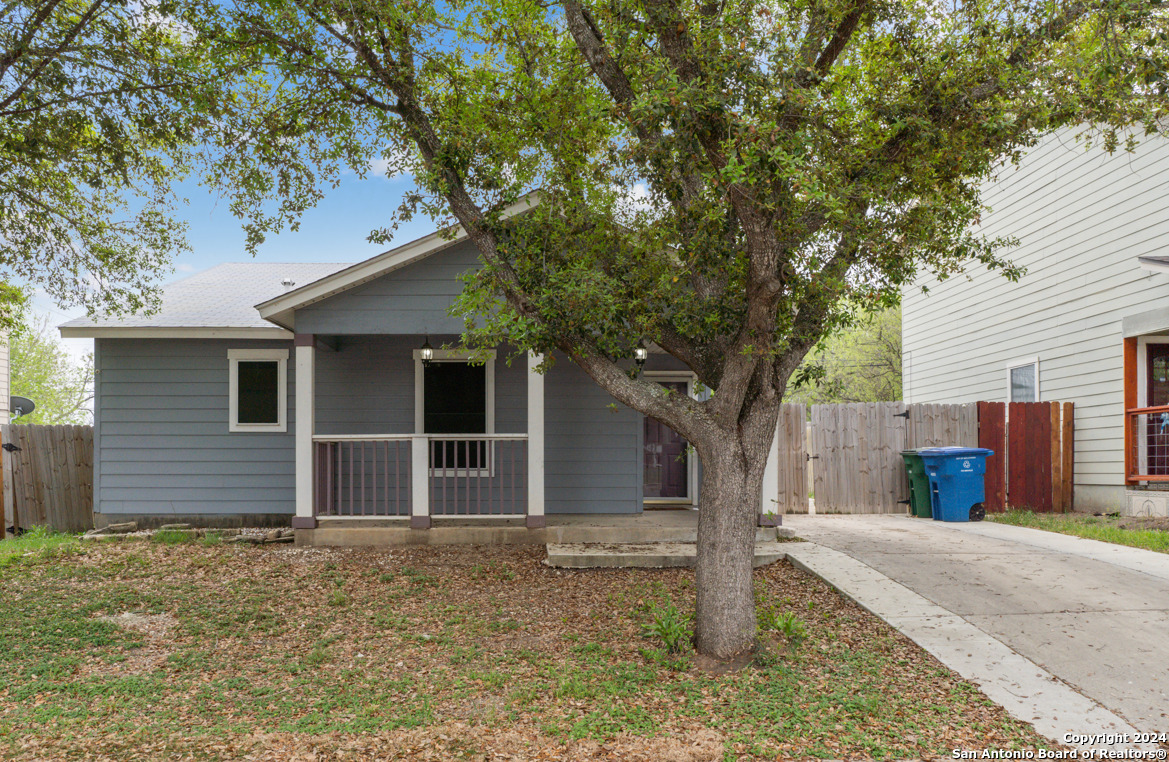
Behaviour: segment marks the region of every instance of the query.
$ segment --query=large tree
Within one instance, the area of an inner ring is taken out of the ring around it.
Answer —
[[[188,20],[201,33],[219,41],[224,58],[262,71],[222,123],[225,143],[238,147],[220,176],[239,189],[235,208],[251,220],[254,238],[296,216],[319,191],[319,176],[381,156],[418,182],[398,211],[398,219],[421,211],[461,225],[482,256],[483,269],[469,278],[457,308],[484,321],[468,327],[464,340],[478,344],[502,341],[536,352],[560,350],[618,400],[674,428],[693,444],[703,463],[698,537],[696,644],[700,653],[726,660],[751,650],[754,640],[752,550],[764,465],[783,390],[811,347],[845,320],[840,304],[875,304],[923,269],[947,275],[969,261],[1019,275],[999,254],[1005,242],[979,238],[980,184],[1051,130],[1082,123],[1153,128],[1165,111],[1165,18],[1155,0],[988,0],[954,3],[925,0],[609,0],[490,0],[450,2],[359,0],[236,0],[232,5],[208,4]],[[707,402],[688,399],[629,372],[628,358],[642,341],[683,361],[714,394]],[[504,219],[499,210],[538,187],[540,203],[523,216]],[[397,219],[372,237],[388,238]]]
[[[184,247],[183,224],[171,218],[172,186],[185,170],[188,148],[198,142],[199,128],[213,118],[217,78],[199,76],[207,69],[164,4],[126,0],[0,0],[0,282],[31,284],[44,290],[60,304],[75,304],[106,313],[137,311],[151,304],[156,277],[167,270],[176,250]]]
[[[89,354],[79,360],[72,357],[57,337],[47,315],[37,316],[26,313],[19,323],[7,336],[9,359],[11,393],[31,399],[36,406],[33,412],[16,418],[15,422],[23,424],[87,424],[92,422],[92,407],[94,376],[93,355]]]

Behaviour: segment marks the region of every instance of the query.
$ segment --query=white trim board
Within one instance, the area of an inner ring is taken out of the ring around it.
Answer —
[[[153,327],[147,326],[131,327],[63,326],[59,328],[61,338],[162,339],[197,339],[262,340],[266,339],[289,340],[293,339],[293,332],[275,326],[259,327]]]
[[[228,430],[233,433],[282,433],[287,431],[287,385],[288,379],[287,366],[289,353],[287,349],[253,349],[239,348],[226,351],[229,364],[229,407]],[[272,361],[277,363],[277,421],[273,423],[238,423],[238,363],[242,361],[263,362]]]
[[[276,297],[255,306],[262,317],[286,328],[292,328],[294,311],[404,267],[465,240],[467,235],[460,225],[432,233]],[[532,191],[502,211],[500,217],[506,219],[528,211],[540,203],[540,191]]]
[[[1148,369],[1147,348],[1149,344],[1162,344],[1169,343],[1169,335],[1146,335],[1137,337],[1137,407],[1147,407],[1148,397]]]

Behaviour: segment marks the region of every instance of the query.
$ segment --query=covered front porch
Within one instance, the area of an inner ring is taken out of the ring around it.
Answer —
[[[293,527],[312,531],[326,521],[333,527],[371,521],[423,530],[442,520],[517,521],[527,530],[545,527],[545,470],[544,375],[534,371],[543,358],[529,355],[523,365],[496,372],[497,352],[473,356],[467,352],[431,348],[429,336],[295,335],[296,506]]]
[[[653,464],[661,460],[660,442],[647,437],[645,416],[618,404],[566,358],[559,358],[547,374],[535,371],[544,358],[527,355],[505,362],[512,353],[506,348],[473,356],[458,349],[433,349],[424,356],[424,345],[452,346],[458,341],[455,335],[297,334],[295,338],[294,391],[296,513],[293,522],[306,543],[339,545],[479,542],[693,542],[696,526],[695,500],[687,503],[691,510],[645,511],[646,504],[656,508]],[[646,377],[670,379],[678,374],[673,359],[659,353],[647,361]],[[776,491],[773,451],[765,495]]]

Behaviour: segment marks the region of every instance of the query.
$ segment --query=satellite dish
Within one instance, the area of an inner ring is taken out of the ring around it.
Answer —
[[[9,410],[13,413],[14,417],[18,417],[32,413],[35,409],[36,405],[31,399],[15,395],[10,397]]]

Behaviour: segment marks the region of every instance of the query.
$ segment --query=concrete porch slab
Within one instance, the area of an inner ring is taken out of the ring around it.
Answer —
[[[547,527],[529,530],[524,524],[524,518],[482,517],[434,517],[430,529],[410,529],[409,518],[320,518],[316,529],[297,529],[296,545],[342,547],[381,547],[458,544],[663,543],[694,543],[697,538],[697,510],[679,511],[648,511],[641,514],[547,515]],[[759,528],[756,532],[756,542],[775,541],[778,528]]]
[[[548,544],[546,564],[553,567],[566,568],[692,568],[696,561],[696,543],[658,542],[654,543],[570,543]],[[754,567],[759,568],[785,558],[784,544],[774,541],[765,541],[756,543]]]

